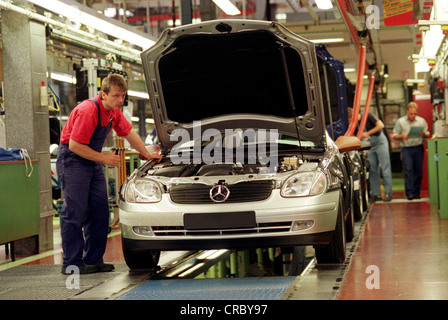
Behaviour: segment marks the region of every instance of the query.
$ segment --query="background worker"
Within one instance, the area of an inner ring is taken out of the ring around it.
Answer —
[[[373,114],[369,112],[368,115],[365,130],[362,134],[362,138],[369,141],[371,145],[371,147],[368,152],[368,156],[370,167],[369,183],[373,201],[392,201],[392,174],[389,148],[389,144],[387,138],[383,132],[384,123]],[[385,194],[384,200],[381,195],[381,173],[383,178],[383,183]],[[358,116],[358,121],[361,120],[361,113]],[[349,110],[349,116],[353,111]]]
[[[139,152],[141,157],[146,160],[157,159],[161,157],[158,151],[150,153],[123,114],[121,110],[127,91],[127,85],[123,76],[116,74],[111,74],[102,81],[101,91],[98,96],[84,101],[74,108],[62,131],[61,136],[57,162],[57,172],[61,181],[64,198],[64,202],[60,216],[63,256],[62,273],[66,273],[67,266],[77,266],[81,274],[88,273],[113,271],[114,265],[103,263],[103,256],[105,252],[109,222],[109,209],[106,182],[102,165],[118,166],[120,162],[119,155],[112,153],[102,153],[102,149],[107,136],[112,129],[121,137],[125,137],[134,148]]]
[[[416,199],[420,199],[420,193],[423,174],[423,164],[424,154],[423,139],[429,137],[428,125],[425,119],[417,115],[418,111],[418,105],[414,102],[410,102],[407,107],[406,111],[407,115],[398,119],[393,130],[393,138],[400,141],[401,151],[401,156],[403,165],[405,186],[405,192],[408,200]],[[416,127],[418,134],[411,134],[411,127]]]

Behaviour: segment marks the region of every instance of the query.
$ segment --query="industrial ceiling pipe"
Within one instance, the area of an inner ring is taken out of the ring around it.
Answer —
[[[359,55],[358,74],[355,92],[354,102],[353,109],[353,113],[351,121],[346,133],[345,132],[345,136],[352,136],[356,128],[358,121],[358,116],[360,109],[360,105],[363,86],[363,80],[365,68],[366,46],[365,44],[361,44],[359,47],[360,50]]]
[[[362,138],[362,134],[364,131],[366,124],[372,96],[374,87],[375,77],[374,73],[372,71],[369,76],[369,85],[366,100],[363,117],[362,118],[357,136],[360,140]]]
[[[337,0],[337,4],[342,15],[345,23],[351,34],[353,40],[358,49],[359,57],[358,76],[356,85],[352,119],[351,120],[345,136],[352,136],[356,128],[358,121],[358,115],[360,111],[360,107],[361,97],[363,86],[363,79],[366,63],[366,46],[365,41],[359,41],[358,36],[358,32],[351,22],[347,14],[347,11],[353,14],[352,8],[348,5],[346,0]]]
[[[125,56],[133,60],[140,62],[139,54],[141,53],[139,50],[133,49],[110,40],[105,39],[101,39],[94,35],[84,31],[78,29],[71,26],[41,15],[34,12],[30,9],[22,8],[4,0],[0,0],[0,9],[9,10],[27,16],[29,19],[39,21],[46,24],[62,30],[68,30],[86,38],[85,41],[91,41],[91,43],[96,43],[96,47],[102,49],[106,46],[111,49],[116,49],[120,51],[119,55]],[[76,37],[70,35],[63,31],[64,35],[68,37]]]

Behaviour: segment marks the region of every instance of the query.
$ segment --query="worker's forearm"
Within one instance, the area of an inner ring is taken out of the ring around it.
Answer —
[[[399,135],[395,135],[394,134],[393,139],[398,140],[404,140],[407,135],[405,134],[397,134]]]
[[[70,139],[69,144],[69,149],[81,157],[89,160],[101,162],[104,162],[104,155],[94,150],[87,145],[83,144],[80,143]]]
[[[135,149],[146,158],[150,158],[149,153],[146,147],[139,136],[138,135],[135,131],[136,130],[131,129],[131,130],[127,136],[125,137],[127,141],[131,144],[131,146]]]
[[[100,162],[107,165],[114,166],[119,165],[120,160],[119,156],[112,153],[104,153],[98,152],[94,150],[87,145],[80,143],[70,139],[69,146],[70,151],[71,151],[83,158],[93,161]]]

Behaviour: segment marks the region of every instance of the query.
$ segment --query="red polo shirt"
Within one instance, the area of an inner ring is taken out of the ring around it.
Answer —
[[[68,144],[70,139],[83,144],[90,144],[90,139],[98,123],[98,112],[96,104],[90,100],[85,100],[73,109],[66,124],[62,130],[60,142]],[[101,126],[106,127],[112,118],[112,127],[119,137],[123,137],[128,135],[132,128],[132,126],[120,110],[116,110],[106,111],[99,96],[93,97],[99,102],[101,113]]]

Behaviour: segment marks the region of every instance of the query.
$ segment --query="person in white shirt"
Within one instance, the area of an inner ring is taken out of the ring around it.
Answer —
[[[398,119],[393,130],[393,138],[400,141],[401,151],[401,156],[403,164],[405,187],[405,191],[406,195],[409,200],[416,199],[420,199],[420,193],[423,174],[423,165],[424,153],[423,140],[429,137],[428,125],[425,119],[417,115],[418,107],[415,102],[410,102],[407,107],[406,111],[407,115]]]

